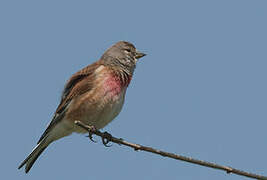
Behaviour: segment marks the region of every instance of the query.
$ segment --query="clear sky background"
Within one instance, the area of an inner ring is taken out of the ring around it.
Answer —
[[[32,149],[50,121],[59,102],[61,93],[65,83],[70,76],[81,68],[97,60],[106,49],[119,40],[126,40],[134,43],[139,50],[146,52],[147,56],[139,61],[131,84],[128,89],[126,100],[121,114],[103,130],[129,141],[155,147],[164,150],[260,174],[267,175],[267,112],[267,86],[266,82],[267,72],[267,0],[206,0],[144,1],[140,0],[128,1],[71,1],[67,0],[25,1],[1,0],[0,5],[0,71],[1,91],[0,95],[1,117],[1,168],[0,179],[18,179],[25,180],[48,179],[99,179],[184,179],[194,179],[239,180],[247,178],[234,175],[229,175],[223,172],[142,152],[136,152],[131,149],[114,144],[111,148],[105,148],[101,143],[93,144],[83,135],[75,134],[53,143],[42,155],[28,174],[16,168]]]

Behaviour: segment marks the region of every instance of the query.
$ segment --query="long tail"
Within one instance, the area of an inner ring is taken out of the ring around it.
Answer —
[[[25,171],[27,174],[37,159],[41,154],[48,146],[51,143],[47,143],[45,140],[47,139],[44,139],[39,143],[37,145],[28,156],[20,165],[18,168],[19,169],[25,165],[26,163],[25,170]]]

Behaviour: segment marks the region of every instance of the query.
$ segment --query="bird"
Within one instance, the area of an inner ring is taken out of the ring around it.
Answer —
[[[70,78],[66,83],[62,93],[60,102],[51,121],[38,141],[36,146],[23,162],[19,165],[18,169],[22,168],[25,164],[25,173],[28,173],[37,159],[46,148],[53,142],[59,139],[74,133],[84,133],[88,132],[75,124],[75,121],[79,121],[85,124],[93,127],[98,130],[103,128],[115,118],[120,112],[123,106],[125,98],[126,90],[132,79],[133,75],[138,60],[147,54],[138,51],[132,43],[125,41],[119,41],[105,51],[99,60],[85,67],[74,74]]]

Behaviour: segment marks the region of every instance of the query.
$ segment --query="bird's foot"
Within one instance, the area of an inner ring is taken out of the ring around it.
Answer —
[[[108,145],[108,144],[111,140],[112,139],[112,135],[110,133],[106,132],[104,132],[102,138],[102,142],[104,146],[109,147],[113,145]]]
[[[91,127],[91,131],[89,131],[89,133],[87,137],[89,137],[89,138],[92,142],[97,143],[97,141],[93,139],[93,135],[92,137],[94,131],[98,130],[94,127],[96,126],[89,126]],[[93,132],[92,133],[92,131],[93,131]]]

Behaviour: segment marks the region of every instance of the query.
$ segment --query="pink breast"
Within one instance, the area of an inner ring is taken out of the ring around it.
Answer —
[[[113,75],[108,76],[110,77],[105,78],[103,86],[104,86],[105,92],[110,94],[111,95],[118,95],[122,92],[122,88],[123,90],[124,88],[121,83],[120,79]]]

